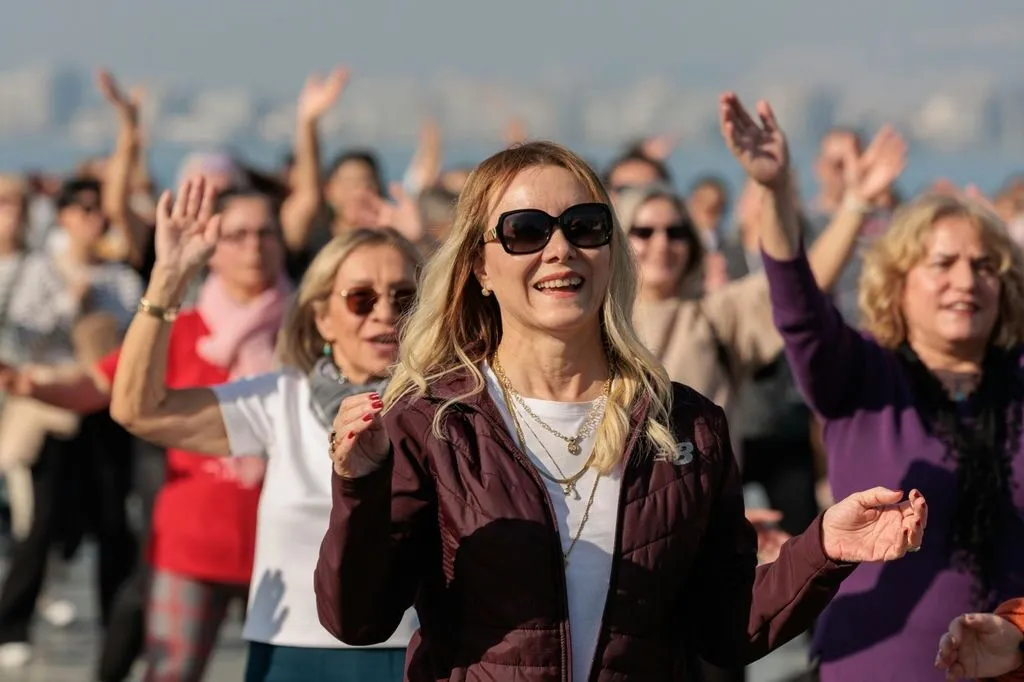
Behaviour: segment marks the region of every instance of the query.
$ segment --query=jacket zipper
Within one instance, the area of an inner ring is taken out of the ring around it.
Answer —
[[[525,453],[517,446],[509,433],[500,414],[487,414],[489,410],[485,407],[481,409],[466,405],[467,408],[477,411],[495,427],[498,434],[518,462],[528,473],[539,489],[545,502],[549,524],[553,529],[558,542],[560,556],[562,544],[553,506],[548,492],[541,478]],[[563,663],[562,674],[563,682],[572,681],[571,644],[571,638],[568,625],[569,611],[564,562],[559,562],[557,568],[561,589],[563,621],[560,625],[561,650]],[[633,430],[624,450],[624,463],[622,481],[620,486],[614,547],[617,553],[620,549],[626,487],[626,472],[643,423],[642,420]],[[599,632],[604,633],[608,602],[608,597],[617,577],[618,562],[613,557],[605,608]],[[498,409],[492,406],[495,413]]]
[[[548,492],[540,476],[528,458],[507,432],[507,428],[500,416],[487,414],[485,409],[478,409],[481,415],[490,422],[506,445],[519,463],[528,473],[540,490],[545,503],[548,523],[553,530],[557,540],[557,556],[562,556],[561,549],[562,543],[555,516],[555,511]],[[569,611],[564,562],[557,562],[556,572],[559,577],[562,615],[562,621],[559,626],[562,660],[562,681],[568,682],[572,679],[571,646],[571,638],[568,625]]]
[[[638,424],[631,433],[625,449],[625,456],[619,495],[614,543],[613,547],[616,554],[621,553],[624,512],[626,496],[628,491],[627,474],[635,445],[643,424]],[[619,562],[614,554],[606,594],[606,602],[603,610],[599,634],[599,645],[601,642],[600,638],[605,633],[606,621],[610,598],[616,584]]]

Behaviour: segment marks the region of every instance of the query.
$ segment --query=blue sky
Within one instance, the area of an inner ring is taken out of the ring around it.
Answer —
[[[1002,79],[1020,79],[1024,55],[1024,3],[1020,0],[579,0],[404,0],[13,0],[6,5],[0,32],[0,69],[39,64],[109,65],[127,78],[158,77],[200,85],[239,85],[274,91],[295,89],[306,71],[343,61],[362,73],[429,75],[446,70],[512,82],[533,80],[542,72],[559,72],[597,84],[623,82],[651,72],[699,86],[732,87],[767,78],[780,81],[865,82],[880,74],[905,78],[940,77],[945,73],[982,74]]]

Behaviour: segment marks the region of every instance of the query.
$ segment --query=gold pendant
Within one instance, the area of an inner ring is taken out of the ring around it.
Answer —
[[[581,447],[578,442],[575,438],[569,440],[567,445],[569,453],[574,456],[578,456],[581,452]]]
[[[574,483],[570,482],[563,485],[563,491],[566,497],[574,493],[575,493],[578,499],[579,496]]]

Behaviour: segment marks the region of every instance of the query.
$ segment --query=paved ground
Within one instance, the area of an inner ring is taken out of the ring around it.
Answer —
[[[0,679],[4,682],[92,682],[93,662],[96,654],[98,636],[94,603],[90,586],[93,573],[93,555],[87,546],[82,553],[82,559],[72,566],[67,580],[51,589],[54,597],[71,599],[79,608],[79,620],[67,629],[56,629],[40,621],[36,627],[36,660],[27,668],[16,672],[0,670]],[[207,676],[209,682],[233,682],[242,680],[246,648],[240,637],[240,625],[238,617],[233,617],[226,625]],[[800,670],[807,656],[803,642],[794,642],[766,659],[751,667],[747,682],[778,682]],[[4,574],[4,566],[0,561],[0,575]]]

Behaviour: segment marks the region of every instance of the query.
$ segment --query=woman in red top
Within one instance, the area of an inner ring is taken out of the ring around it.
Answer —
[[[154,571],[147,607],[147,682],[200,680],[228,604],[234,599],[245,599],[252,568],[257,510],[262,474],[262,458],[212,458],[187,450],[173,449],[167,451],[167,480],[155,503],[148,555]],[[276,337],[291,289],[282,272],[284,252],[280,228],[270,201],[260,193],[228,192],[219,197],[217,210],[221,215],[221,233],[195,308],[180,314],[142,298],[138,313],[174,320],[167,348],[167,384],[175,388],[204,387],[272,370]],[[34,382],[32,368],[26,368],[10,383],[37,399],[72,409],[92,411],[106,407],[119,356],[117,350],[92,368],[65,372],[46,384]],[[151,282],[163,276],[159,266],[153,270]]]

